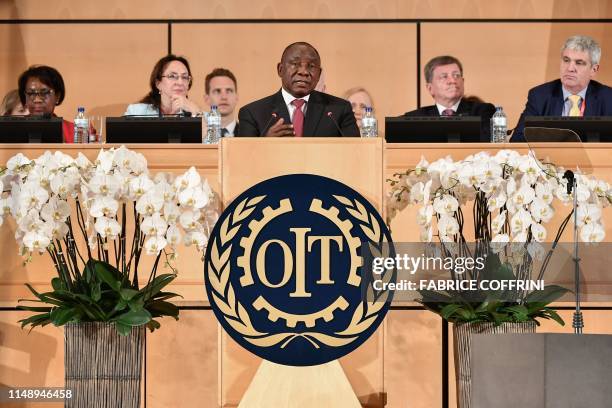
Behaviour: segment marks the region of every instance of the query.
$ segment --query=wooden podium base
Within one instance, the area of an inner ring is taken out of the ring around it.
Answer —
[[[258,369],[253,380],[249,386],[238,407],[243,408],[267,408],[271,407],[304,408],[309,407],[360,408],[361,406],[342,368],[337,360],[319,366],[297,367],[280,365],[264,360]]]

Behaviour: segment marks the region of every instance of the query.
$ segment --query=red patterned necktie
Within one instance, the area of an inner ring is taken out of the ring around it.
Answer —
[[[442,116],[454,116],[455,114],[455,112],[451,109],[449,108],[442,111]]]
[[[306,100],[300,99],[294,99],[291,103],[295,108],[292,121],[295,134],[296,137],[303,137],[304,114],[301,108],[304,104]]]

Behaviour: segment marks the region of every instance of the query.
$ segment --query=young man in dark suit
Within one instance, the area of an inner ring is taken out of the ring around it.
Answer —
[[[205,77],[205,93],[204,97],[205,101],[209,106],[216,105],[221,116],[221,129],[222,137],[231,137],[237,134],[239,129],[239,125],[235,118],[235,109],[238,102],[237,81],[236,77],[230,70],[223,68],[216,68]]]
[[[601,55],[601,48],[595,40],[587,36],[573,36],[566,41],[561,51],[560,78],[533,88],[529,91],[526,106],[521,116],[511,139],[512,142],[525,142],[524,135],[524,122],[525,116],[612,116],[612,88],[593,80],[599,69],[599,63]]]
[[[314,90],[319,80],[322,71],[320,56],[313,46],[304,42],[298,42],[290,45],[285,49],[276,69],[282,83],[282,88],[275,94],[251,103],[241,108],[238,115],[240,126],[237,136],[297,137],[310,136],[334,137],[339,136],[359,136],[359,132],[351,106],[348,101]]]
[[[486,142],[490,141],[490,118],[495,112],[495,108],[492,104],[479,102],[472,100],[464,100],[464,81],[462,64],[457,58],[450,56],[439,56],[429,60],[424,69],[427,90],[435,101],[435,105],[427,106],[405,113],[405,116],[478,116],[482,117],[481,141]]]

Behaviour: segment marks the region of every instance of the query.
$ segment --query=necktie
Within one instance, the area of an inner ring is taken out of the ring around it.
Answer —
[[[222,128],[221,131],[221,137],[226,137],[229,132],[228,129],[224,128]]]
[[[303,99],[296,99],[291,102],[294,107],[295,105],[295,110],[293,114],[293,118],[292,121],[295,134],[296,137],[303,137],[304,114],[301,108],[305,102]]]
[[[571,107],[569,112],[569,116],[572,117],[576,117],[581,116],[581,112],[580,109],[579,104],[582,98],[578,95],[572,95],[568,96],[568,100],[569,99],[571,103]]]
[[[455,113],[452,109],[448,108],[443,111],[442,112],[442,116],[454,116],[455,114]]]

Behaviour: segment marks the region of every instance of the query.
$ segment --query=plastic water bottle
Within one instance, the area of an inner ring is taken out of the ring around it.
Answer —
[[[506,139],[507,133],[507,118],[501,106],[497,106],[495,114],[491,118],[491,143],[504,143]]]
[[[85,109],[82,107],[78,107],[77,117],[74,120],[74,143],[89,143],[89,123],[88,119],[84,116]]]
[[[365,114],[362,120],[361,137],[378,137],[377,122],[376,118],[374,116],[372,111],[372,107],[365,107]]]
[[[216,105],[212,105],[211,110],[206,119],[207,121],[207,131],[206,136],[204,142],[206,144],[217,144],[221,137],[221,116]]]

